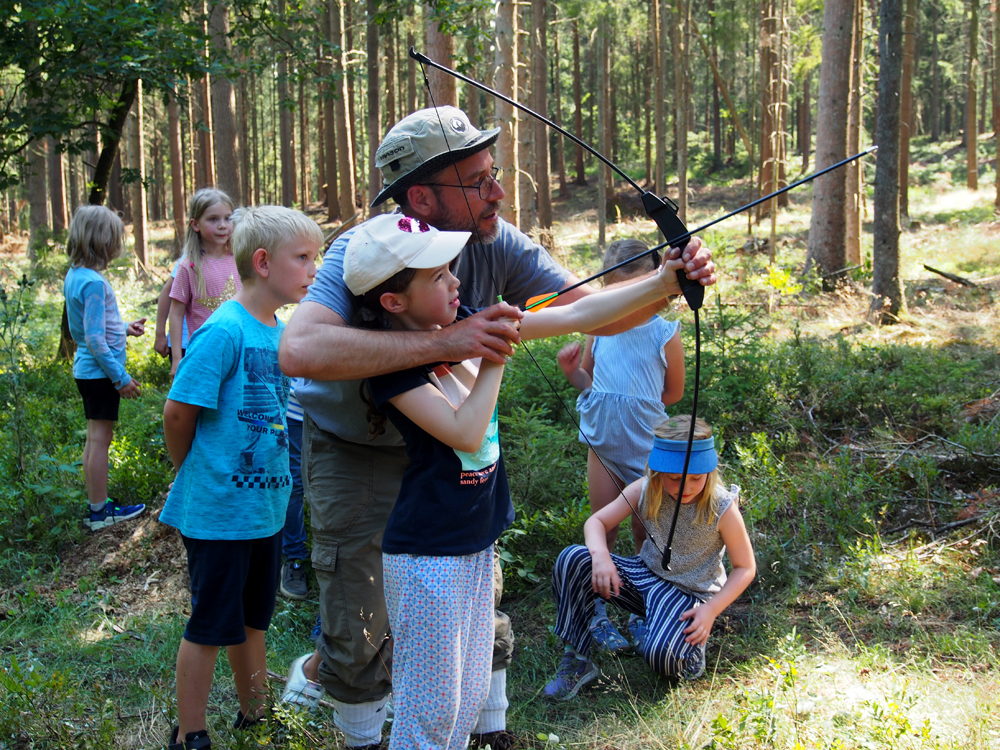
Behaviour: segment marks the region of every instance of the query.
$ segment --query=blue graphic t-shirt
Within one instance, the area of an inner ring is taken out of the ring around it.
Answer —
[[[278,319],[273,327],[264,325],[247,312],[237,301],[226,301],[191,338],[169,394],[171,400],[201,406],[193,442],[160,515],[160,520],[179,529],[187,537],[214,540],[256,539],[271,536],[283,528],[291,486],[285,416],[290,382],[278,366],[278,345],[284,325]]]
[[[425,432],[388,401],[395,396],[429,383],[433,366],[424,366],[368,379],[375,405],[388,416],[404,438],[410,463],[403,477],[400,492],[384,533],[382,548],[384,553],[435,556],[457,556],[477,553],[489,547],[514,520],[514,512],[499,443],[496,407],[480,448],[474,454],[456,450]]]

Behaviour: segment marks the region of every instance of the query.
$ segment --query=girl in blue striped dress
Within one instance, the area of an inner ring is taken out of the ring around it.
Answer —
[[[676,507],[691,418],[686,415],[664,420],[656,429],[645,477],[630,484],[619,497],[589,518],[584,527],[586,546],[575,545],[565,548],[557,559],[553,573],[553,591],[557,605],[556,633],[567,646],[557,673],[544,689],[545,696],[565,701],[575,696],[581,687],[600,675],[597,666],[589,659],[594,643],[588,624],[596,594],[643,619],[644,625],[638,630],[635,649],[658,674],[695,679],[705,671],[705,646],[716,618],[748,587],[756,572],[753,550],[738,505],[738,486],[723,487],[711,428],[702,420],[696,420],[692,451],[672,545],[669,571],[660,564]],[[606,543],[607,530],[617,527],[635,508],[642,516],[651,538],[646,539],[639,554],[628,558],[611,554]],[[732,571],[727,575],[722,562],[724,552],[729,556]]]
[[[591,511],[595,513],[613,501],[625,486],[642,477],[653,438],[653,427],[666,416],[665,408],[676,403],[683,394],[685,381],[684,358],[678,323],[654,315],[645,323],[611,337],[587,336],[583,347],[578,343],[569,344],[559,352],[558,361],[570,383],[581,392],[576,405],[580,416],[580,441],[589,444],[587,474]],[[596,647],[613,652],[627,649],[629,644],[607,617],[605,599],[596,599],[590,626]],[[657,268],[653,256],[646,256],[604,276],[604,284],[609,285],[647,275]],[[613,242],[605,253],[603,268],[609,268],[648,249],[640,240],[629,239]],[[642,526],[632,518],[632,530],[637,554],[646,536]],[[618,525],[607,530],[607,549],[613,549],[618,533]],[[631,630],[636,626],[633,617],[629,624]]]

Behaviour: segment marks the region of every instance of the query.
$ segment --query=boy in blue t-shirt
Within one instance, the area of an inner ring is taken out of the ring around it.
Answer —
[[[234,212],[233,254],[244,286],[233,299],[224,303],[192,337],[176,374],[164,411],[164,432],[168,450],[178,473],[159,519],[179,529],[187,551],[193,609],[178,651],[176,682],[179,721],[171,736],[169,750],[192,750],[212,747],[206,728],[207,703],[219,647],[226,646],[240,704],[234,727],[245,730],[262,718],[266,700],[265,634],[273,613],[280,566],[282,532],[291,486],[285,416],[290,382],[278,366],[278,346],[283,324],[274,315],[280,307],[300,301],[316,275],[315,261],[323,238],[317,225],[300,212],[277,206],[262,206]]]

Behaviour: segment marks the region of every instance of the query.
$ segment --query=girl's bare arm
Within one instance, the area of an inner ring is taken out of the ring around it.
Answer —
[[[664,385],[661,398],[663,405],[668,407],[678,402],[683,396],[685,384],[685,366],[683,350],[679,329],[675,334],[666,344],[664,348],[665,359],[667,363],[667,368],[664,378]]]

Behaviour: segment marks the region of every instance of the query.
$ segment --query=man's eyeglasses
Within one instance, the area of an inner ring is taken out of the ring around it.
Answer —
[[[499,183],[503,175],[503,168],[495,166],[490,169],[490,174],[484,177],[476,183],[472,185],[463,185],[436,183],[420,183],[429,186],[450,187],[459,188],[465,190],[478,190],[480,198],[487,201],[493,190],[493,186],[495,182]]]

